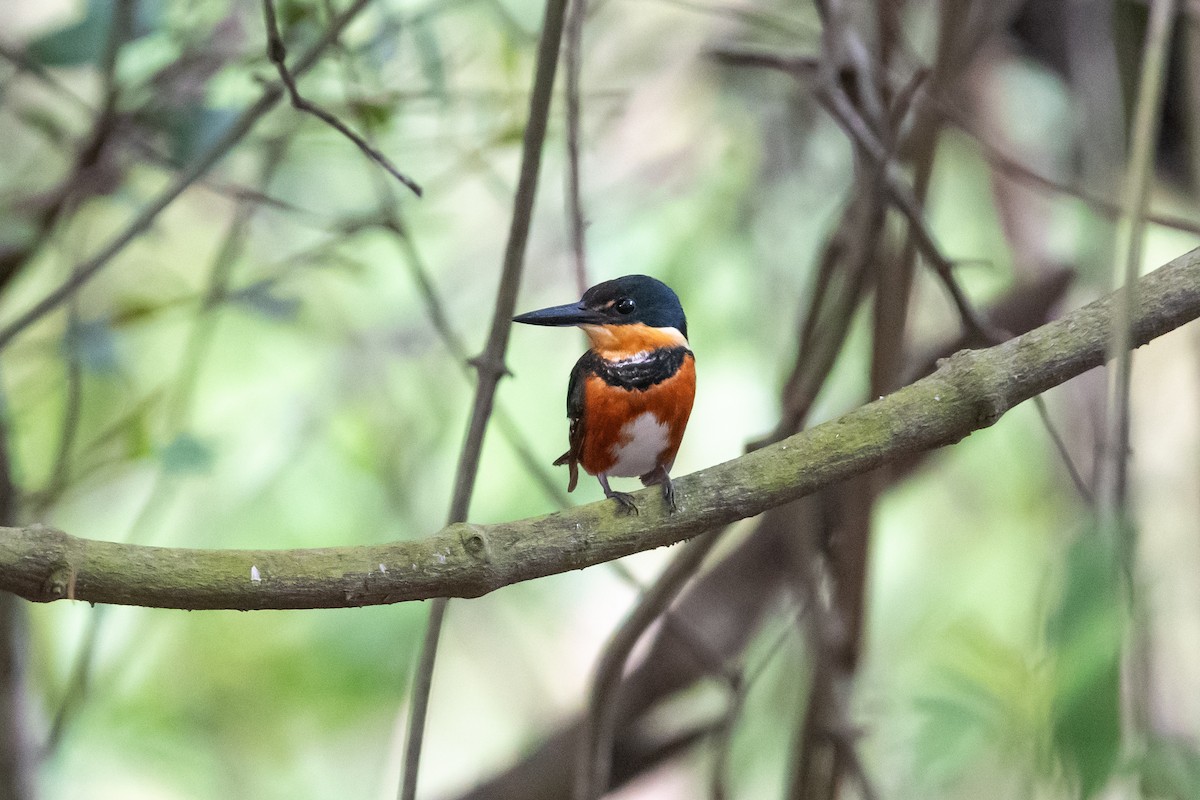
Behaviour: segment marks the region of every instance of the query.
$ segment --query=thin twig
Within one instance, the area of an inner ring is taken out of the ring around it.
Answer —
[[[1080,496],[1088,507],[1095,507],[1095,498],[1075,463],[1067,446],[1054,424],[1048,408],[1043,396],[1034,397],[1034,404],[1042,423]]]
[[[939,104],[938,109],[949,116],[952,122],[978,144],[985,160],[995,169],[1010,177],[1043,190],[1076,198],[1103,216],[1110,218],[1119,218],[1123,212],[1122,204],[1090,193],[1081,187],[1061,182],[1045,175],[1008,154],[969,123],[964,115],[945,104]],[[1147,210],[1144,218],[1147,222],[1200,236],[1200,222],[1181,216]]]
[[[150,202],[105,246],[89,260],[77,266],[72,275],[31,308],[0,330],[0,349],[4,348],[21,332],[65,301],[68,297],[91,279],[132,242],[145,232],[168,206],[226,155],[283,96],[284,88],[277,83],[265,87],[258,100],[239,115],[226,132],[208,147],[155,198]],[[290,73],[297,78],[313,67],[322,54],[337,38],[345,28],[368,4],[371,0],[354,0],[351,5],[336,18],[317,41],[297,61]]]
[[[523,267],[538,179],[564,25],[566,0],[547,0],[530,98],[530,109],[524,135],[520,168],[508,238],[490,333],[483,354],[473,361],[478,371],[478,382],[471,417],[456,473],[454,491],[448,521],[455,524],[467,518],[482,449],[483,439],[493,406],[496,388],[506,371],[504,360]],[[438,598],[433,601],[424,644],[413,682],[403,773],[399,794],[400,800],[414,800],[436,653],[448,599]]]
[[[826,83],[817,89],[817,96],[824,99],[824,106],[861,148],[884,169],[886,190],[894,206],[906,218],[918,249],[930,264],[948,292],[966,330],[976,334],[989,343],[996,343],[1008,337],[1003,332],[994,330],[990,323],[979,315],[967,299],[953,274],[953,264],[941,251],[911,188],[900,174],[886,148],[872,132],[843,91],[836,83]]]
[[[836,618],[837,609],[825,601],[820,590],[818,531],[814,529],[802,536],[791,552],[797,568],[797,592],[807,612],[800,619],[811,665],[809,704],[801,724],[805,731],[802,741],[812,736],[823,738],[831,745],[842,768],[857,781],[863,800],[876,800],[878,795],[858,755],[850,718],[841,689],[849,674],[839,663],[836,653],[844,645],[840,640],[848,634],[843,623]],[[818,771],[803,760],[793,777],[792,796],[808,797],[811,782],[826,778],[835,787],[842,776],[835,771],[817,775]],[[804,750],[807,755],[811,750],[805,746]]]
[[[729,796],[728,787],[728,774],[732,751],[734,729],[744,709],[749,692],[765,672],[768,666],[794,632],[799,617],[804,611],[802,603],[800,609],[788,614],[789,620],[774,637],[761,658],[756,665],[744,665],[730,682],[731,694],[730,703],[722,720],[713,733],[712,740],[714,751],[710,780],[709,800],[726,800]]]
[[[1128,477],[1131,415],[1130,396],[1133,357],[1130,349],[1134,336],[1135,312],[1150,190],[1154,174],[1154,164],[1172,32],[1176,18],[1177,0],[1152,0],[1149,13],[1133,125],[1131,151],[1125,175],[1123,209],[1114,268],[1116,295],[1112,311],[1110,356],[1115,363],[1109,374],[1103,479],[1099,485],[1100,518],[1107,533],[1117,538],[1120,567],[1125,578],[1132,617],[1129,645],[1122,654],[1122,727],[1126,741],[1143,738],[1150,730],[1151,660],[1152,652],[1145,602],[1139,595],[1136,584],[1137,531],[1130,511]]]
[[[878,164],[884,171],[884,187],[891,203],[907,220],[916,245],[946,289],[965,329],[977,335],[986,342],[995,343],[1006,338],[1004,332],[995,330],[974,310],[953,275],[953,264],[942,252],[909,185],[901,174],[890,153],[855,107],[835,79],[818,79],[813,86],[814,96],[861,151]],[[715,58],[732,65],[767,67],[785,72],[800,80],[809,80],[822,74],[821,64],[808,56],[793,56],[765,51],[721,47],[710,51]]]
[[[1116,288],[1111,351],[1115,357],[1110,376],[1107,437],[1108,471],[1101,492],[1103,512],[1114,522],[1124,520],[1127,506],[1129,429],[1130,417],[1129,400],[1132,366],[1130,323],[1133,315],[1135,286],[1141,265],[1147,211],[1171,34],[1176,14],[1176,0],[1152,0],[1136,103],[1130,160],[1127,168],[1121,232],[1125,247],[1114,261],[1114,284]]]
[[[462,373],[469,378],[472,370],[461,335],[453,328],[424,261],[397,209],[390,209],[394,216],[388,227],[398,239],[404,258],[433,328],[456,363],[462,367]],[[560,483],[534,451],[513,416],[501,403],[497,402],[493,410],[493,420],[526,471],[559,508],[567,508],[573,504]]]
[[[567,153],[566,188],[567,212],[575,278],[578,292],[581,296],[589,286],[586,256],[585,221],[581,195],[580,168],[580,82],[582,55],[582,33],[587,10],[587,0],[569,0],[565,45],[566,79],[566,139]]]
[[[267,34],[267,54],[270,61],[275,66],[293,107],[316,117],[349,139],[366,155],[419,197],[423,194],[421,187],[409,177],[403,173],[383,154],[331,113],[300,95],[295,78],[286,65],[286,48],[278,28],[273,0],[263,0],[264,15]]]

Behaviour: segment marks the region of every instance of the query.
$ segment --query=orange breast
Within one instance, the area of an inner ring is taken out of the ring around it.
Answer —
[[[584,387],[584,416],[585,434],[579,458],[582,465],[589,474],[609,473],[617,463],[619,452],[632,444],[632,434],[627,425],[647,413],[652,414],[656,421],[667,429],[661,449],[654,459],[654,466],[663,465],[669,469],[675,458],[689,418],[695,394],[695,370],[693,357],[689,353],[674,376],[643,390],[629,390],[610,385],[597,376],[589,376]]]

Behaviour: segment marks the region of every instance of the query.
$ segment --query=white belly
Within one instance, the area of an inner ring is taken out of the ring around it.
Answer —
[[[613,447],[612,452],[616,463],[607,471],[608,475],[619,477],[637,477],[652,471],[657,465],[658,459],[668,444],[668,426],[661,422],[652,412],[645,412],[626,424],[622,429],[620,440],[626,443]]]

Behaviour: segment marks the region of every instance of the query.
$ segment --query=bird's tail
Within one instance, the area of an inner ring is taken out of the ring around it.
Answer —
[[[568,493],[573,492],[577,485],[578,481],[578,461],[572,457],[572,452],[568,451],[553,462],[554,466],[567,465],[569,469],[569,474]]]

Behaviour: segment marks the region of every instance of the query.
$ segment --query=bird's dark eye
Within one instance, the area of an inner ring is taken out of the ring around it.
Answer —
[[[627,315],[633,312],[637,306],[635,302],[632,298],[626,297],[618,301],[615,305],[615,309],[621,314]]]

